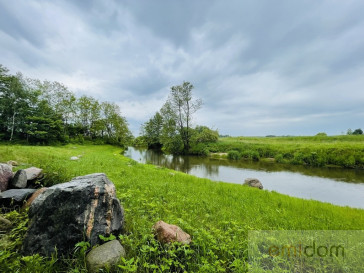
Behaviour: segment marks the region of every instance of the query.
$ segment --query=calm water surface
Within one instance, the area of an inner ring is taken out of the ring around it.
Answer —
[[[364,208],[364,170],[356,170],[336,168],[316,168],[304,166],[286,165],[273,163],[259,162],[232,161],[224,159],[217,159],[192,156],[180,156],[166,155],[157,151],[129,147],[124,155],[141,163],[148,163],[161,166],[180,171],[196,176],[213,180],[233,183],[242,184],[245,178],[258,178],[262,183],[265,189],[278,192],[292,196],[308,199],[312,199],[330,203],[342,206],[348,206],[358,208]]]

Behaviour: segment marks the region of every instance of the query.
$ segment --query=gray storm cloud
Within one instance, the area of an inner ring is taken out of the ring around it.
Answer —
[[[294,135],[313,134],[324,131],[330,134],[339,134],[349,128],[363,128],[364,80],[364,2],[360,1],[227,1],[42,1],[0,0],[0,62],[14,73],[20,71],[29,77],[61,81],[78,94],[89,94],[99,99],[117,102],[137,135],[140,126],[160,108],[168,95],[170,86],[189,81],[195,85],[195,95],[204,101],[203,109],[198,112],[194,120],[195,124],[204,124],[219,129],[222,134],[245,135],[290,134]]]

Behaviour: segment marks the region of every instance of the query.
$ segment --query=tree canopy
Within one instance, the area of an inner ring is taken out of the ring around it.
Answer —
[[[216,142],[218,138],[218,132],[210,129],[205,126],[198,126],[194,129],[192,126],[193,115],[202,107],[202,99],[194,99],[192,92],[194,86],[188,82],[184,82],[180,85],[172,86],[167,100],[160,110],[148,121],[142,126],[142,135],[147,144],[151,148],[162,147],[162,150],[172,154],[190,153],[196,150],[196,145],[201,143]]]
[[[128,127],[127,121],[121,114],[120,108],[117,104],[108,102],[100,102],[94,98],[89,96],[82,96],[78,98],[73,92],[69,91],[67,87],[58,82],[41,81],[36,79],[30,79],[24,78],[22,74],[10,75],[8,69],[0,64],[0,140],[11,141],[25,141],[29,143],[45,144],[56,143],[66,143],[72,141],[82,142],[85,140],[89,140],[102,143],[108,143],[122,145],[127,145],[131,141],[133,137]]]

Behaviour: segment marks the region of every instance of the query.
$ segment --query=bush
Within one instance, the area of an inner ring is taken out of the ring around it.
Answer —
[[[227,159],[235,160],[239,160],[241,158],[241,154],[237,151],[235,150],[231,150],[233,151],[229,151],[227,157],[229,158]]]
[[[241,155],[243,158],[255,161],[259,161],[260,157],[260,155],[258,151],[252,150],[246,150],[242,152]]]
[[[275,157],[276,162],[279,163],[284,163],[284,158],[282,154],[277,154]]]
[[[200,143],[196,145],[195,145],[190,148],[189,154],[203,156],[207,156],[209,153],[210,152],[207,146],[208,145],[202,144],[204,143]]]

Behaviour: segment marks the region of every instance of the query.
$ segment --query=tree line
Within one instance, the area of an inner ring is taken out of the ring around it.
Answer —
[[[155,115],[142,125],[141,136],[136,139],[135,143],[138,145],[146,145],[150,148],[160,148],[167,153],[178,154],[192,154],[205,155],[209,152],[205,144],[217,141],[219,136],[218,131],[210,129],[206,126],[199,126],[193,127],[192,124],[193,115],[202,107],[202,100],[193,98],[192,91],[194,87],[190,82],[184,82],[180,85],[172,86],[167,100],[160,110],[155,113]]]
[[[85,96],[78,97],[65,86],[58,82],[42,81],[35,79],[26,78],[20,73],[13,75],[9,74],[9,70],[0,64],[0,140],[5,141],[23,141],[32,144],[51,144],[58,143],[79,142],[83,143],[85,140],[89,140],[100,143],[106,143],[120,145],[127,145],[133,138],[126,120],[121,114],[119,106],[114,103],[106,102],[101,102],[90,96]]]

